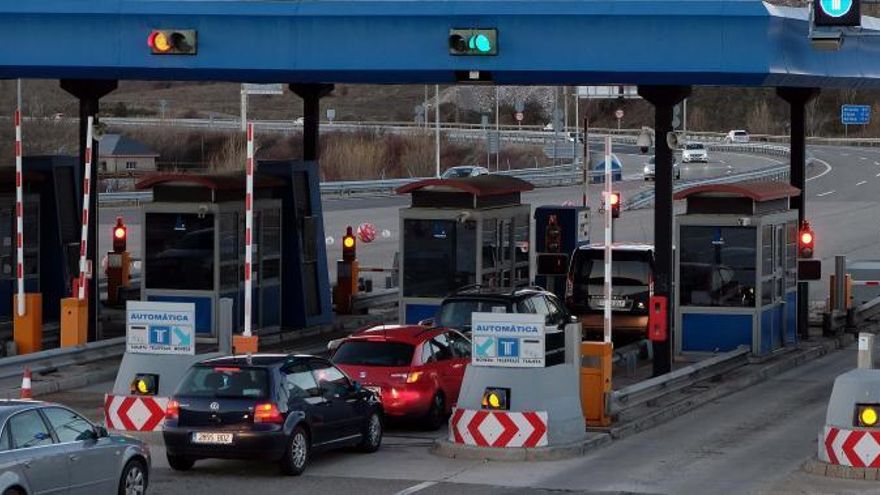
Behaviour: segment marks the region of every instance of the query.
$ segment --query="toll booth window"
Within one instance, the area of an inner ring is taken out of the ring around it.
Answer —
[[[514,233],[515,251],[514,259],[515,261],[515,286],[527,284],[529,280],[529,252],[530,248],[529,241],[529,234],[530,224],[528,215],[519,215],[515,217]]]
[[[147,213],[145,220],[146,250],[144,275],[146,288],[151,289],[199,290],[214,290],[214,217],[210,214]]]
[[[221,290],[237,290],[239,285],[240,258],[243,252],[243,243],[240,238],[238,213],[234,212],[220,214],[220,284]]]
[[[756,229],[748,227],[721,227],[681,226],[680,245],[680,282],[681,305],[720,307],[754,307],[756,300],[756,266],[757,262],[756,237]]]
[[[513,263],[513,241],[514,225],[511,219],[485,219],[483,223],[482,242],[482,264],[481,283],[486,286],[493,287],[513,287],[513,282],[511,278]]]
[[[443,297],[458,288],[474,283],[475,272],[473,260],[475,249],[475,223],[471,221],[461,224],[452,220],[422,220],[410,219],[404,221],[403,296],[408,297]]]

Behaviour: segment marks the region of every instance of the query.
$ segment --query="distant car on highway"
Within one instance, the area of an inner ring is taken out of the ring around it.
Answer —
[[[686,143],[682,150],[682,162],[684,163],[699,162],[708,163],[708,151],[705,145],[701,143]]]
[[[652,155],[645,164],[643,168],[643,176],[645,181],[651,181],[655,180],[655,157],[656,156]],[[681,170],[679,162],[676,160],[674,160],[673,165],[673,179],[677,180],[681,179]]]
[[[447,169],[441,176],[442,179],[452,179],[474,177],[483,175],[487,175],[490,173],[487,168],[478,166],[457,166]]]
[[[749,133],[745,130],[730,130],[727,135],[724,139],[724,142],[729,143],[747,143],[750,141],[750,137]]]
[[[251,356],[231,356],[202,361],[191,368],[168,403],[163,431],[168,462],[172,469],[182,471],[191,469],[197,460],[210,458],[278,461],[283,474],[301,475],[314,453],[344,447],[356,447],[365,452],[374,452],[380,447],[383,435],[382,410],[378,397],[352,380],[326,359],[303,355],[258,354]]]
[[[109,435],[106,429],[94,424],[69,408],[51,403],[32,401],[0,400],[0,493],[7,495],[25,495],[45,493],[106,494],[143,494],[147,492],[151,460],[149,448],[141,440],[119,435]]]
[[[439,429],[457,403],[465,370],[471,359],[471,341],[457,331],[441,328],[428,328],[416,325],[385,325],[371,328],[342,340],[332,358],[332,362],[381,397],[384,412],[387,417],[417,419],[430,430]]]

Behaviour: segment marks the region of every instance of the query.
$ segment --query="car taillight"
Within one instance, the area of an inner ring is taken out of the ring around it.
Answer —
[[[408,384],[416,383],[421,377],[423,373],[424,372],[418,371],[413,371],[415,372],[410,372],[407,377],[406,382]]]
[[[178,401],[173,399],[168,401],[165,412],[165,418],[170,419],[177,420],[179,416],[179,412],[180,406]]]
[[[253,420],[254,418],[254,423],[273,423],[280,424],[284,422],[284,419],[276,404],[272,403],[260,403],[255,406]]]

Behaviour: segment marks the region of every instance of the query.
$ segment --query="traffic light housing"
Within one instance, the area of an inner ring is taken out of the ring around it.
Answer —
[[[467,56],[492,56],[497,55],[498,51],[497,43],[498,39],[496,28],[478,28],[476,29],[451,29],[449,33],[449,51],[450,55]]]
[[[491,387],[487,387],[484,391],[481,402],[482,409],[501,410],[510,410],[510,388]]]
[[[159,375],[155,374],[141,373],[137,373],[130,386],[130,391],[132,395],[154,395],[158,394],[159,388]]]
[[[814,256],[815,238],[815,234],[808,221],[804,221],[798,233],[798,258],[803,259],[810,259]]]
[[[153,29],[148,36],[147,43],[153,55],[195,55],[197,52],[197,35],[196,30],[186,29]]]
[[[621,196],[619,192],[612,192],[609,197],[609,201],[612,215],[612,218],[617,218],[620,216],[621,200]]]
[[[121,253],[126,251],[127,237],[127,227],[124,225],[122,217],[117,217],[117,222],[112,231],[113,249],[113,253]]]
[[[357,241],[351,226],[348,226],[346,232],[342,239],[343,253],[343,257],[342,255],[344,261],[352,261],[356,260],[356,247]]]
[[[839,27],[855,27],[861,25],[860,0],[813,0],[813,22],[815,26],[820,27],[836,26]]]

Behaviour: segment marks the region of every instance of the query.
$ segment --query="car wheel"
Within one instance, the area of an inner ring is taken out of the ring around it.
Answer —
[[[148,484],[148,474],[146,464],[142,461],[138,459],[132,459],[125,465],[120,479],[118,491],[118,495],[145,495]]]
[[[445,400],[442,393],[438,392],[432,400],[431,405],[426,418],[425,425],[430,431],[435,431],[441,428],[445,421]]]
[[[383,427],[381,419],[378,413],[373,412],[368,419],[362,441],[359,446],[359,450],[363,452],[370,453],[376,452],[380,448],[383,436]]]
[[[5,490],[2,495],[25,495],[24,493],[19,490],[14,488],[12,488]]]
[[[170,454],[166,454],[167,461],[172,470],[179,471],[186,471],[191,469],[195,465],[195,460],[193,459],[182,456]]]
[[[281,461],[281,469],[286,475],[299,476],[304,472],[309,460],[310,451],[309,438],[306,432],[301,426],[297,426],[292,433],[284,456]]]

